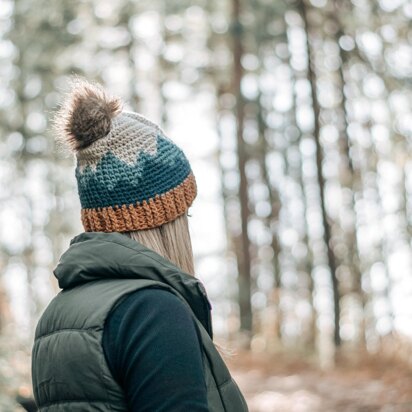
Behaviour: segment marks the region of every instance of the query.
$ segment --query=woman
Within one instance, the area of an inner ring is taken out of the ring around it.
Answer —
[[[82,209],[81,216],[85,231],[72,239],[69,248],[61,257],[54,273],[62,290],[49,304],[37,325],[32,355],[32,372],[35,400],[40,411],[247,411],[246,403],[213,343],[210,303],[202,283],[194,277],[193,258],[188,226],[187,212],[197,194],[196,181],[187,158],[159,127],[139,114],[123,111],[120,99],[110,96],[98,85],[75,78],[71,89],[55,119],[57,137],[66,142],[75,154],[77,163],[75,172]]]

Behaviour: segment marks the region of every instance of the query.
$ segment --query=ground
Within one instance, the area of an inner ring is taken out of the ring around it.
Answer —
[[[247,400],[250,412],[397,412],[412,412],[412,370],[398,361],[384,360],[380,357],[366,358],[356,363],[343,361],[340,365],[326,371],[296,358],[292,359],[283,355],[258,355],[245,352],[239,352],[230,359],[225,360]]]

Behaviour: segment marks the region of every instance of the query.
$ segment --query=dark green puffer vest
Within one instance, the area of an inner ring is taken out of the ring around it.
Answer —
[[[141,288],[161,288],[169,290],[181,299],[191,311],[201,335],[203,350],[203,363],[210,411],[225,411],[242,412],[248,410],[245,400],[212,341],[211,306],[202,283],[194,277],[183,272],[168,260],[137,242],[119,233],[106,233],[90,232],[81,234],[73,238],[68,249],[62,256],[54,272],[63,290],[53,299],[41,317],[37,326],[32,354],[32,373],[34,394],[39,410],[44,412],[73,411],[129,411],[122,390],[111,374],[103,352],[102,337],[105,320],[111,309],[127,295]]]

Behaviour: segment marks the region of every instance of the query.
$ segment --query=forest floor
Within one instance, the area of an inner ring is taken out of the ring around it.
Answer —
[[[300,359],[292,358],[282,355],[275,356],[259,355],[239,351],[236,355],[226,361],[235,379],[246,398],[250,412],[401,412],[412,412],[412,371],[399,361],[384,360],[380,357],[368,357],[357,363],[343,361],[340,365],[327,371],[323,370]]]

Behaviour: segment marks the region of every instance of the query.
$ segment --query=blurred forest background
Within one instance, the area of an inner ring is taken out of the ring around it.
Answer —
[[[157,122],[187,154],[198,182],[199,195],[192,207],[190,221],[198,277],[204,282],[213,306],[214,325],[220,341],[244,354],[229,360],[253,411],[412,411],[412,251],[412,86],[412,0],[59,0],[0,0],[0,411],[16,411],[15,396],[30,396],[30,354],[35,323],[43,309],[58,290],[51,271],[73,236],[82,231],[72,159],[57,149],[49,129],[50,115],[58,105],[69,75],[76,73],[98,81],[128,102],[128,107]]]

